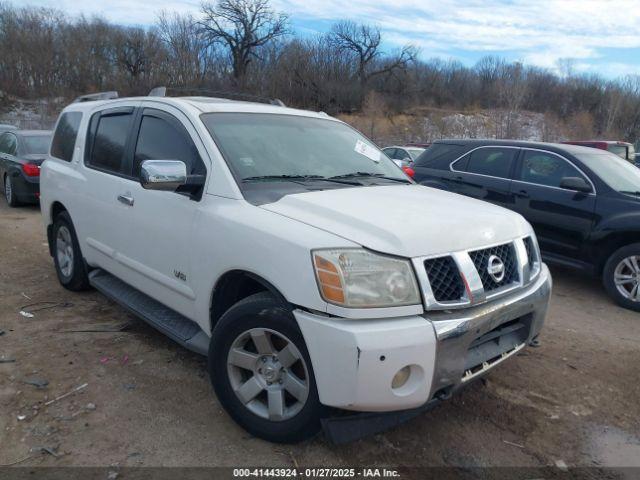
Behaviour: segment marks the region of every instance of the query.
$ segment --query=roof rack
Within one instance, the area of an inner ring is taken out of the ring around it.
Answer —
[[[92,101],[117,99],[119,96],[117,91],[107,91],[105,92],[101,92],[90,94],[83,95],[76,98],[72,103],[78,103]]]
[[[169,89],[185,95],[189,94],[186,92],[193,92],[197,95],[231,100],[246,101],[270,104],[283,107],[286,106],[280,99],[273,99],[256,95],[237,92],[218,91],[200,88],[180,87],[173,87],[159,86],[151,90],[148,95],[154,97],[166,97]]]

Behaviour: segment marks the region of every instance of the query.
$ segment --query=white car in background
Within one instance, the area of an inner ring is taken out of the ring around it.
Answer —
[[[400,167],[406,167],[418,157],[421,153],[425,151],[425,148],[409,146],[390,146],[382,149],[382,151]]]
[[[271,105],[205,97],[151,97],[104,99],[98,95],[69,105],[59,116],[49,155],[41,171],[41,208],[58,279],[68,290],[97,289],[184,346],[208,357],[208,370],[220,403],[241,426],[256,436],[276,442],[294,442],[313,436],[323,427],[331,439],[341,441],[388,427],[440,402],[536,340],[544,322],[551,289],[551,276],[541,260],[533,229],[520,215],[481,201],[417,185],[364,136],[342,122],[323,114]],[[337,410],[370,413],[366,429],[361,416],[332,415]]]

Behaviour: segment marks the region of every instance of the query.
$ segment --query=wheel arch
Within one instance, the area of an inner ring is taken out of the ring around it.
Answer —
[[[289,305],[289,303],[281,292],[270,282],[259,275],[245,270],[235,269],[226,272],[218,279],[212,291],[210,305],[210,331],[212,333],[217,323],[225,312],[232,306],[239,301],[256,293],[263,292],[267,292],[271,294],[284,305]]]
[[[620,231],[618,232],[614,232],[599,240],[593,247],[597,260],[595,267],[595,271],[598,276],[602,275],[605,266],[608,259],[619,249],[625,246],[636,243],[640,243],[640,232],[636,231]]]
[[[61,202],[56,200],[51,204],[50,211],[50,219],[49,217],[50,222],[48,223],[53,223],[57,215],[64,211],[68,211],[68,210]]]
[[[54,201],[51,205],[49,212],[49,216],[46,229],[48,246],[50,255],[52,258],[54,254],[53,235],[53,224],[57,216],[62,212],[68,212],[67,208],[59,201]]]

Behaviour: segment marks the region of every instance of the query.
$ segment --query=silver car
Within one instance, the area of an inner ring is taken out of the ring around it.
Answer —
[[[420,147],[408,146],[390,146],[382,149],[382,151],[400,167],[406,167],[420,155],[425,149]]]

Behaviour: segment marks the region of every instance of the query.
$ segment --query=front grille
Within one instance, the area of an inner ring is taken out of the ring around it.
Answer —
[[[439,302],[454,301],[460,300],[463,297],[465,290],[463,282],[456,264],[451,256],[446,256],[437,258],[425,260],[424,265],[431,287],[435,300]]]
[[[533,241],[531,237],[528,237],[524,238],[524,244],[526,251],[528,262],[530,267],[534,267],[537,262]]]
[[[517,265],[515,250],[513,244],[511,243],[470,252],[468,252],[476,268],[486,292],[488,293],[492,291],[511,284],[518,280]],[[504,263],[504,276],[500,281],[496,281],[489,272],[489,259],[493,256],[497,257]]]

